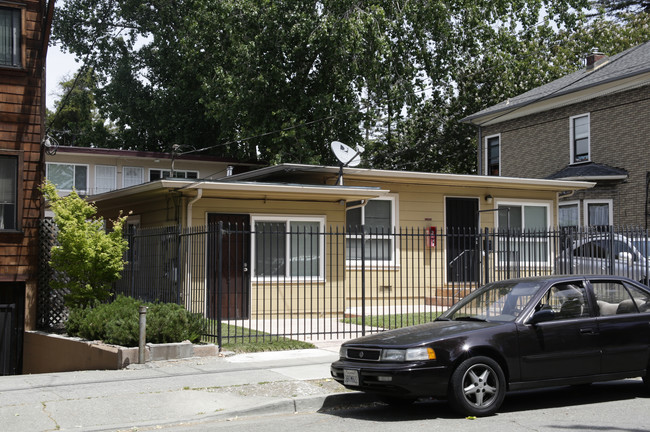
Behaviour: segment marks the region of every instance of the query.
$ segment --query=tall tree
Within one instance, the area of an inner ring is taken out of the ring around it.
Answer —
[[[447,90],[455,87],[470,64],[483,57],[484,47],[502,39],[508,43],[518,34],[573,28],[578,22],[578,12],[588,5],[588,0],[495,0],[490,2],[467,0],[416,1],[400,0],[152,0],[63,0],[54,24],[54,34],[62,46],[93,66],[99,80],[97,103],[115,123],[126,147],[153,150],[169,150],[176,143],[182,150],[205,149],[216,154],[247,158],[260,158],[275,162],[332,163],[328,143],[335,139],[351,144],[360,144],[366,139],[382,145],[370,146],[378,152],[397,144],[402,120],[420,108],[433,92],[435,104],[448,104]]]
[[[66,145],[84,147],[118,147],[121,143],[109,121],[102,117],[95,103],[95,93],[97,89],[97,80],[92,70],[80,70],[73,78],[62,80],[59,84],[61,91],[61,96],[55,103],[54,112],[48,110],[46,121],[48,135],[54,138],[61,145]]]
[[[613,55],[650,40],[650,14],[627,14],[616,20],[600,17],[593,19],[584,19],[576,29],[555,31],[545,26],[539,26],[528,31],[516,33],[504,30],[497,33],[493,39],[484,41],[481,54],[461,54],[461,65],[455,69],[455,85],[434,94],[426,103],[419,106],[399,124],[399,139],[389,147],[380,141],[374,143],[373,166],[379,167],[441,172],[476,173],[476,128],[460,122],[462,118],[575,71],[584,66],[584,57],[595,47],[606,54]]]

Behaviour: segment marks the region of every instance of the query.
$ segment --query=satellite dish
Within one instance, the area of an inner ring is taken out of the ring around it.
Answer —
[[[364,152],[364,147],[358,146],[354,149],[347,145],[341,142],[337,141],[333,141],[331,144],[331,148],[334,154],[344,167],[356,167],[361,163],[361,159],[360,154]]]

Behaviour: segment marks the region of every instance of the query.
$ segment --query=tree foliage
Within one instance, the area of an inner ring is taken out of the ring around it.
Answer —
[[[402,169],[441,172],[476,173],[476,128],[461,122],[464,117],[573,72],[583,67],[586,54],[597,48],[604,53],[612,55],[650,40],[650,14],[621,15],[621,19],[612,20],[604,16],[593,19],[583,18],[575,28],[556,31],[543,24],[527,31],[513,32],[504,29],[482,44],[482,53],[460,53],[462,59],[454,72],[455,85],[435,94],[427,101],[414,109],[409,116],[399,123],[399,137],[389,145],[384,141],[373,142],[373,166]]]
[[[49,135],[55,139],[61,145],[84,147],[93,147],[108,148],[120,146],[120,141],[110,123],[101,116],[95,101],[95,93],[97,89],[97,78],[91,69],[82,69],[71,79],[63,79],[59,84],[62,96],[55,103],[54,112],[47,111],[46,125]]]
[[[52,282],[53,288],[69,291],[64,297],[67,307],[82,307],[93,305],[96,300],[102,301],[109,298],[111,283],[120,278],[125,262],[123,257],[127,247],[127,241],[121,236],[126,216],[122,216],[112,222],[112,230],[106,234],[104,220],[96,216],[96,207],[82,199],[75,191],[64,197],[59,196],[54,185],[47,180],[42,187],[43,194],[48,201],[58,229],[57,240],[59,245],[52,247],[50,264],[58,275]]]
[[[53,35],[67,49],[92,66],[98,80],[97,105],[114,121],[124,147],[148,150],[170,150],[175,143],[184,151],[200,148],[219,155],[276,162],[335,163],[328,147],[332,140],[368,145],[368,163],[376,167],[408,167],[393,157],[405,153],[422,161],[411,166],[433,169],[428,161],[437,160],[449,170],[470,170],[456,161],[472,151],[458,148],[469,141],[459,137],[473,132],[453,121],[460,115],[554,74],[542,71],[520,82],[517,68],[499,64],[500,56],[507,59],[519,57],[518,43],[542,50],[554,31],[572,31],[580,22],[580,11],[588,6],[588,0],[498,0],[490,1],[324,0],[63,0],[57,11]],[[511,86],[501,83],[500,72],[505,69],[517,78]],[[436,127],[423,135],[418,127],[425,127],[428,114]],[[471,101],[472,83],[483,84]],[[441,160],[456,151],[459,155],[452,163]],[[526,72],[523,59],[516,65]]]

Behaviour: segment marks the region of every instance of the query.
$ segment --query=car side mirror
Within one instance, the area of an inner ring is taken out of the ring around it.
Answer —
[[[555,313],[552,309],[548,308],[537,310],[527,322],[527,324],[535,325],[539,323],[544,322],[553,321],[555,318]]]

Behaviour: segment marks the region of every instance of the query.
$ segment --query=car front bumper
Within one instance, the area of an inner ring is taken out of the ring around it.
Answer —
[[[331,365],[331,376],[339,383],[350,389],[391,396],[408,398],[427,397],[446,397],[450,373],[448,366],[443,365],[437,365],[430,362],[397,363],[363,362],[344,360],[338,360]],[[344,384],[344,370],[358,372],[359,385]]]

